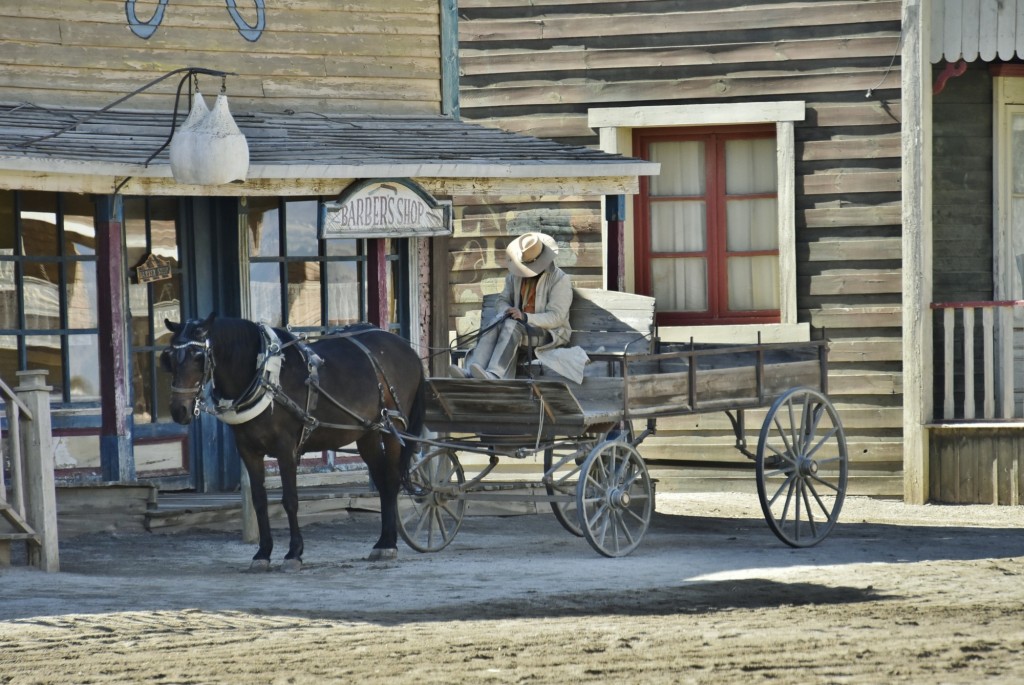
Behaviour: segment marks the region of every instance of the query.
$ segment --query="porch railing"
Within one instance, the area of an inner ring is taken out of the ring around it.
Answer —
[[[1021,418],[1015,415],[1013,332],[1015,311],[1024,307],[1024,300],[934,303],[930,306],[936,313],[937,324],[941,325],[942,343],[941,359],[936,353],[935,373],[942,378],[941,415],[936,406],[937,419],[947,421],[958,420],[971,421]]]
[[[18,371],[20,385],[13,391],[0,379],[0,396],[6,407],[6,432],[0,448],[0,519],[6,522],[9,533],[0,526],[0,566],[10,564],[10,543],[16,541],[25,542],[28,562],[45,571],[59,571],[58,537],[50,408],[49,388],[45,383],[46,371]],[[5,461],[9,468],[10,482],[6,482],[4,471]]]

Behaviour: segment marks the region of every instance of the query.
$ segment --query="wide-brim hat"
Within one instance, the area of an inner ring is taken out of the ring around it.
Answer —
[[[535,232],[529,232],[516,237],[506,248],[508,260],[507,267],[514,275],[525,278],[536,276],[544,271],[554,260],[557,253],[557,243],[550,236]]]

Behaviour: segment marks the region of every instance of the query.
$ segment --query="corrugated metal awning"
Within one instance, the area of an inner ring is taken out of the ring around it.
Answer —
[[[936,63],[945,60],[952,63],[962,59],[970,63],[978,59],[988,62],[998,59],[1008,60],[1016,56],[1024,57],[1024,0],[931,0],[930,54],[931,62]]]

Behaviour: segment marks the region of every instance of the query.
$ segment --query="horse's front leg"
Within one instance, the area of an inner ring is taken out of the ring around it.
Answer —
[[[399,466],[400,446],[396,439],[390,436],[381,439],[381,434],[371,433],[366,435],[357,442],[360,454],[366,463],[378,491],[381,510],[381,533],[369,557],[370,561],[385,560],[397,559],[397,499],[400,487],[400,470]]]
[[[295,455],[290,458],[279,458],[278,460],[282,482],[282,505],[287,515],[289,524],[290,538],[289,549],[281,569],[286,572],[293,572],[301,569],[304,546],[298,520],[297,463],[300,455]]]
[[[250,570],[259,571],[269,570],[271,553],[273,548],[272,534],[269,520],[267,494],[265,484],[264,454],[239,448],[241,457],[249,476],[250,487],[254,511],[256,516],[259,538],[259,546],[250,566]]]

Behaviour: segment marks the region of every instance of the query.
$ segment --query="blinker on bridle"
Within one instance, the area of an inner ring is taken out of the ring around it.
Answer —
[[[169,349],[178,352],[180,357],[176,364],[182,363],[185,357],[184,353],[191,347],[201,347],[203,362],[203,372],[199,381],[191,387],[181,387],[171,384],[170,389],[172,394],[185,395],[194,394],[194,400],[193,415],[198,417],[201,412],[202,397],[202,390],[212,376],[212,358],[210,351],[209,341],[205,339],[201,341],[192,340],[170,345]]]

